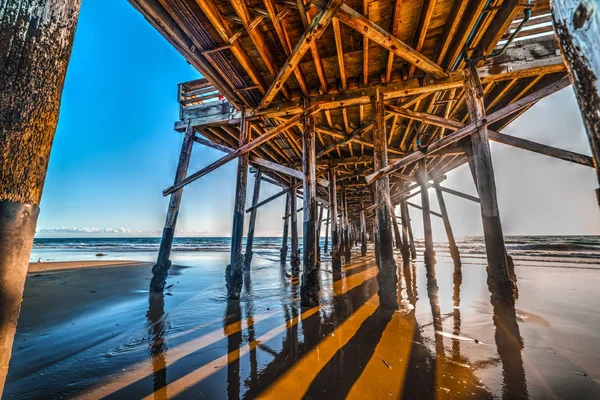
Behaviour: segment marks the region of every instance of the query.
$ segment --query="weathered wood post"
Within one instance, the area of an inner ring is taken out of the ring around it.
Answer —
[[[156,263],[152,269],[153,276],[150,285],[151,292],[161,292],[163,291],[171,264],[170,257],[174,235],[178,214],[183,192],[183,187],[170,195],[170,199],[165,224],[163,231]],[[174,181],[176,184],[186,177],[194,141],[195,132],[192,127],[188,125],[184,137]]]
[[[554,26],[563,55],[567,62],[571,77],[591,148],[595,167],[600,181],[600,50],[598,46],[598,39],[600,35],[600,11],[597,1],[585,0],[553,0],[550,2]],[[597,200],[600,206],[600,189],[596,189]]]
[[[344,253],[345,263],[351,263],[351,247],[352,247],[349,234],[349,212],[347,202],[347,192],[345,188],[343,190],[343,205],[344,209],[343,218],[343,233]]]
[[[297,189],[294,187],[290,192],[290,213],[291,225],[291,251],[290,262],[293,272],[299,272],[300,259],[299,248],[298,228],[297,221]],[[293,181],[289,183],[293,186]]]
[[[389,184],[389,178],[387,176],[375,182],[375,197],[377,226],[378,230],[377,237],[378,246],[376,250],[379,254],[378,260],[379,271],[377,277],[379,287],[378,291],[381,308],[397,309],[397,294],[398,280],[393,250],[392,225],[390,220],[391,212],[390,208],[391,202]],[[383,97],[378,87],[375,95],[371,98],[372,107],[374,155],[374,170],[379,170],[388,166],[386,129]]]
[[[396,249],[401,250],[402,248],[402,244],[401,235],[397,220],[395,213],[395,210],[393,206],[390,206],[391,215],[390,217],[392,221],[394,232],[394,237],[395,245]]]
[[[330,182],[329,189],[329,193],[331,213],[331,239],[332,251],[331,255],[332,259],[332,270],[335,272],[341,272],[341,256],[339,246],[338,221],[338,209],[337,196],[336,173],[335,169],[332,169],[329,173],[329,178]]]
[[[249,271],[253,253],[253,243],[255,230],[257,211],[257,207],[251,211],[248,229],[246,246],[246,250],[244,258],[244,269]],[[260,189],[262,177],[262,170],[259,168],[256,173],[255,180],[254,188],[253,189],[252,206],[254,206],[258,203],[260,194]]]
[[[316,260],[320,265],[321,255],[320,238],[321,234],[322,222],[323,212],[324,206],[320,206],[319,211],[318,218],[316,226],[317,226],[316,235]]]
[[[479,81],[475,67],[473,67],[465,69],[465,98],[471,122],[479,125],[476,131],[471,135],[473,154],[473,159],[476,171],[478,190],[480,201],[488,263],[488,286],[493,297],[497,298],[510,304],[514,304],[513,291],[513,284],[509,277],[506,252],[505,247],[496,194],[496,188],[485,116],[485,109],[483,105],[483,100],[478,91]]]
[[[3,391],[9,363],[35,231],[50,152],[58,120],[63,85],[70,57],[75,29],[79,13],[80,0],[66,0],[61,2],[36,0],[7,0],[0,7],[0,93],[0,398]]]
[[[401,252],[404,264],[409,263],[410,261],[410,252],[409,229],[410,223],[408,213],[408,207],[405,201],[400,203],[400,207],[402,227],[402,247]]]
[[[412,259],[414,260],[417,258],[416,247],[414,242],[414,238],[412,230],[412,226],[409,209],[408,210],[408,205],[406,201],[402,201],[401,205],[403,214],[405,214],[407,218],[403,218],[403,225],[405,225],[407,230],[410,248],[410,254]]]
[[[317,237],[317,222],[316,177],[315,127],[315,121],[313,116],[309,116],[304,119],[304,131],[302,137],[302,146],[303,150],[302,159],[304,177],[303,188],[303,206],[304,210],[303,239],[303,270],[301,286],[301,305],[304,307],[316,307],[319,303],[318,295],[320,290],[319,275],[319,265],[317,261],[317,250],[318,246]]]
[[[366,256],[367,250],[367,230],[365,214],[364,210],[365,206],[361,198],[360,222],[361,242],[361,256]]]
[[[327,209],[325,231],[325,232],[324,253],[327,254],[328,250],[328,242],[329,236],[328,238],[330,220],[331,216],[331,198],[330,201],[330,205]]]
[[[459,251],[457,247],[453,233],[448,214],[445,202],[442,191],[440,187],[439,181],[434,180],[434,186],[443,220],[444,225],[448,241],[450,253],[455,265],[459,265],[461,264]]]
[[[425,250],[424,255],[425,263],[431,265],[435,263],[435,252],[433,246],[431,220],[429,196],[428,191],[428,178],[425,159],[421,159],[419,162],[418,178],[421,189],[421,205],[423,213],[424,237]]]
[[[229,299],[239,299],[242,287],[243,279],[243,262],[244,258],[242,253],[243,231],[246,196],[249,154],[247,153],[238,158],[238,164],[236,180],[236,186],[233,221],[230,262],[226,269],[226,278],[227,294]],[[243,146],[248,142],[249,134],[249,127],[246,118],[245,110],[243,110],[241,115],[240,126],[239,147]]]
[[[280,251],[280,264],[285,265],[287,257],[288,247],[288,238],[289,224],[290,218],[286,217],[291,211],[291,194],[289,191],[286,196],[286,199],[284,215],[284,223],[283,230],[282,245]]]

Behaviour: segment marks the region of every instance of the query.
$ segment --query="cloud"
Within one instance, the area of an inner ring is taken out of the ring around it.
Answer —
[[[133,229],[121,227],[117,228],[75,227],[60,227],[58,228],[42,228],[37,230],[36,236],[58,236],[62,235],[75,236],[96,236],[100,235],[121,236],[162,236],[162,230],[149,230]],[[212,233],[208,231],[176,230],[176,235],[181,236],[206,236]]]

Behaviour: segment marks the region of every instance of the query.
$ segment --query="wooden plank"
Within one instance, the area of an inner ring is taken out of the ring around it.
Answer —
[[[417,52],[421,52],[423,47],[431,19],[432,18],[434,9],[436,4],[436,0],[424,0],[415,36],[415,49]],[[410,68],[409,73],[409,77],[410,79],[413,75],[416,67],[413,63]]]
[[[487,83],[536,76],[542,74],[566,71],[566,67],[561,56],[552,55],[545,56],[541,59],[535,59],[532,53],[542,50],[539,45],[525,45],[520,47],[520,53],[524,59],[517,55],[506,61],[499,61],[494,64],[486,65],[477,69],[483,83]],[[386,101],[411,96],[428,94],[440,91],[463,88],[464,82],[464,71],[450,73],[448,78],[432,81],[428,80],[412,79],[402,82],[393,82],[385,85],[381,85],[380,90]],[[358,105],[368,105],[375,91],[375,87],[370,86],[361,88],[350,88],[345,92],[332,93],[322,95],[316,94],[310,97],[311,104],[319,104],[323,110],[327,110]],[[192,119],[192,126],[228,124],[238,122],[239,114],[231,107],[218,114],[211,112],[212,116],[208,117],[204,111],[205,107],[212,107],[216,110],[212,105],[207,104],[183,109],[183,119]],[[303,111],[298,101],[277,103],[264,110],[252,109],[248,110],[248,118],[252,119],[261,116],[286,116],[299,113]],[[175,124],[176,131],[184,131],[187,122],[180,121]]]
[[[233,33],[225,22],[222,15],[212,0],[196,0],[196,2],[213,26],[223,41],[229,43]],[[236,40],[231,43],[231,51],[255,84],[258,85],[263,93],[265,92],[267,86],[262,76],[238,41]]]
[[[273,25],[276,33],[278,37],[286,55],[289,56],[293,50],[285,26],[277,17],[277,7],[273,0],[263,0],[263,2]],[[300,65],[297,65],[294,69],[294,74],[302,91],[305,96],[309,96],[309,91],[306,79]]]
[[[420,69],[436,78],[441,78],[449,76],[441,67],[397,38],[350,7],[345,4],[340,7],[337,17],[345,24],[366,36],[371,40],[392,52],[397,56],[416,66]]]
[[[292,52],[282,67],[274,80],[262,99],[259,109],[264,109],[272,102],[275,96],[283,86],[283,85],[310,47],[311,43],[316,42],[323,33],[331,21],[342,4],[342,0],[330,0],[324,9],[320,10],[316,17],[312,21],[294,48]]]

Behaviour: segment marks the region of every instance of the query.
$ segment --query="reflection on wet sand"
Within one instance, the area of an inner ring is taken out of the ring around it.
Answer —
[[[300,277],[298,272],[288,273],[284,264],[275,273],[271,264],[245,273],[240,300],[226,301],[217,289],[204,299],[217,319],[199,324],[177,325],[174,321],[188,320],[196,311],[189,306],[181,307],[186,318],[174,317],[177,312],[164,303],[172,297],[149,295],[143,344],[145,356],[123,365],[105,381],[82,392],[81,398],[144,398],[148,399],[187,398],[283,398],[287,400],[305,398],[432,398],[447,399],[470,398],[527,398],[531,395],[523,352],[523,342],[515,309],[502,304],[484,304],[486,312],[476,314],[488,334],[484,343],[473,337],[473,293],[463,288],[468,287],[470,276],[461,272],[466,266],[446,264],[398,263],[399,311],[379,308],[377,270],[373,258],[356,256],[353,263],[344,265],[341,272],[334,273],[328,263],[323,263],[319,306],[303,309],[300,304]],[[205,307],[201,300],[195,307]]]
[[[163,318],[164,312],[164,294],[151,292],[149,296],[149,306],[147,314],[148,323],[149,345],[150,354],[152,362],[153,374],[153,387],[156,400],[166,399],[163,389],[167,384],[167,347],[165,339],[167,324]]]

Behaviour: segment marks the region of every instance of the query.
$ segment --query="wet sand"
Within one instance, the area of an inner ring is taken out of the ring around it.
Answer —
[[[99,260],[95,261],[75,261],[53,262],[33,262],[29,264],[28,271],[29,274],[52,271],[98,267],[118,267],[136,265],[141,263],[138,261],[108,260]]]
[[[423,262],[403,266],[398,260],[402,307],[398,313],[378,308],[376,268],[371,257],[355,257],[342,274],[333,274],[328,261],[322,264],[320,306],[310,309],[299,307],[299,279],[280,267],[276,260],[255,255],[251,272],[246,275],[240,302],[226,302],[223,273],[228,257],[227,253],[200,253],[193,262],[173,267],[165,297],[149,296],[150,263],[106,267],[85,263],[82,269],[71,263],[59,268],[29,274],[4,398],[255,398],[495,398],[600,398],[600,312],[600,296],[596,295],[600,282],[600,269],[584,269],[517,266],[519,292],[515,310],[491,305],[487,290],[485,266],[478,260],[463,259],[461,281],[450,258],[438,256],[435,281],[427,279]]]

